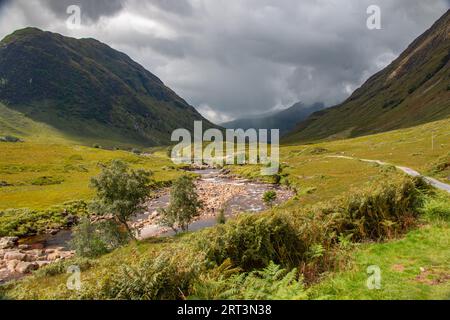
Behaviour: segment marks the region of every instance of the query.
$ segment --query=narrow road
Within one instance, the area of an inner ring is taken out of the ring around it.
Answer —
[[[437,180],[437,179],[430,177],[424,176],[418,172],[410,168],[402,166],[398,166],[385,162],[379,160],[361,159],[353,157],[345,156],[328,156],[326,157],[333,158],[337,158],[353,160],[357,160],[370,163],[377,163],[377,164],[386,166],[387,165],[391,165],[395,167],[410,176],[415,177],[421,176],[424,180],[432,186],[436,188],[447,192],[450,193],[450,184],[447,184]]]

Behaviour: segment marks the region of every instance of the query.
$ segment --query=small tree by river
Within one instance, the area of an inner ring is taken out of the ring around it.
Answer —
[[[271,190],[267,191],[266,191],[263,196],[263,201],[267,206],[272,207],[277,198],[277,195],[275,191]]]
[[[128,224],[130,219],[144,208],[143,204],[149,193],[149,188],[151,172],[142,170],[134,170],[130,168],[124,162],[117,160],[113,160],[109,166],[104,166],[99,176],[92,178],[91,184],[96,190],[96,198],[90,207],[91,211],[98,215],[106,215],[111,214],[116,222],[125,228],[131,237],[135,238],[135,234]]]
[[[173,183],[173,185],[171,189],[170,202],[169,206],[165,209],[160,209],[160,213],[161,217],[160,222],[161,225],[169,227],[177,233],[179,228],[183,231],[188,231],[189,225],[196,216],[197,218],[200,214],[199,210],[203,205],[196,192],[193,180],[190,176],[182,176]]]

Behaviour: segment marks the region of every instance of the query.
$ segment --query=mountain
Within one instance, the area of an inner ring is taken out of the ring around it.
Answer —
[[[449,66],[450,50],[450,9],[427,31],[418,38],[394,61],[387,67],[370,78],[345,101],[339,105],[313,114],[305,121],[300,124],[283,140],[288,143],[308,142],[317,140],[347,138],[413,126],[432,121],[446,118],[450,116],[450,70]]]
[[[261,129],[280,129],[280,135],[282,136],[290,131],[301,121],[305,120],[308,116],[317,111],[326,108],[322,103],[317,103],[310,106],[305,106],[303,103],[299,102],[289,108],[275,113],[265,114],[265,115],[239,119],[222,124],[223,127],[230,129],[244,129],[246,130],[250,128]]]
[[[0,103],[12,112],[18,112],[33,121],[47,125],[71,137],[75,137],[82,141],[109,141],[113,144],[119,142],[147,146],[167,144],[174,129],[179,128],[192,129],[194,120],[202,120],[206,129],[215,126],[206,120],[190,105],[164,84],[161,80],[124,54],[94,39],[75,39],[33,28],[25,28],[5,37],[0,43]],[[7,122],[0,113],[0,124]],[[22,129],[15,127],[16,132]]]

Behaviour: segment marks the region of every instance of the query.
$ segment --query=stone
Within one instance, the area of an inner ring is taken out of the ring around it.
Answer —
[[[30,250],[26,253],[40,257],[44,255],[44,253],[45,255],[44,250],[40,249],[34,249]]]
[[[32,262],[33,262],[37,260],[38,258],[38,256],[36,255],[30,254],[26,254],[25,260],[23,261]]]
[[[26,250],[30,249],[30,246],[26,244],[22,244],[17,247],[21,250]]]
[[[44,256],[40,256],[37,258],[37,262],[42,261],[47,261],[48,260],[47,255],[42,255]]]
[[[15,247],[19,239],[18,237],[3,237],[1,238],[0,239],[0,249],[10,249]]]
[[[61,256],[59,252],[55,252],[48,254],[47,259],[47,260],[54,261],[60,258],[61,258]]]
[[[14,273],[15,271],[15,269],[17,265],[20,261],[16,260],[11,260],[6,262],[6,266],[8,271]]]
[[[6,260],[15,260],[24,261],[26,258],[26,254],[22,253],[18,251],[12,251],[5,253],[4,258]]]
[[[34,250],[35,249],[44,249],[44,244],[42,243],[35,243],[30,245],[30,249]]]
[[[39,267],[40,266],[36,263],[32,262],[26,262],[22,261],[17,264],[15,268],[15,271],[21,274],[27,274],[32,272],[33,271],[38,269]]]

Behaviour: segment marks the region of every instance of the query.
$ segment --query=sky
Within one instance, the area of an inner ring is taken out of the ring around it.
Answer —
[[[205,116],[216,123],[285,108],[299,101],[309,104],[322,102],[329,106],[342,102],[369,77],[389,64],[417,37],[432,25],[450,6],[450,0],[197,0],[0,0],[0,39],[18,29],[30,26],[78,38],[95,38],[128,55],[158,77]],[[371,4],[380,7],[381,30],[367,28],[368,8]],[[66,12],[72,4],[81,8],[81,24],[75,28],[67,22],[71,15]]]

